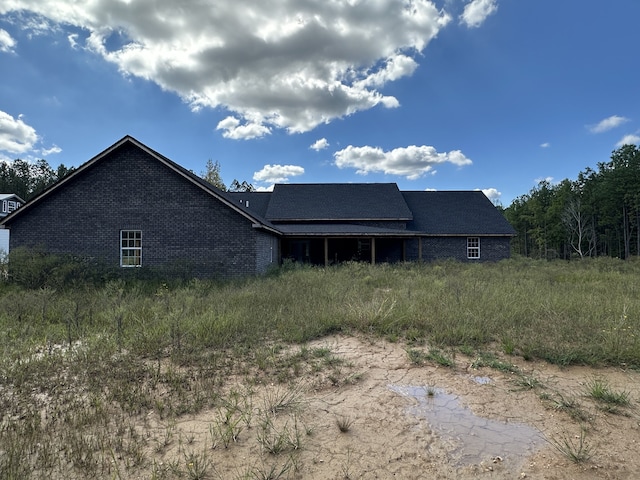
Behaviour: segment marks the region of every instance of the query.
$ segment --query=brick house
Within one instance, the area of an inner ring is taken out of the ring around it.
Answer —
[[[462,261],[494,261],[509,257],[510,238],[516,233],[495,206],[480,191],[432,192],[401,192],[395,184],[298,184],[276,185],[273,192],[230,193],[222,191],[130,136],[126,136],[78,168],[72,173],[0,221],[0,227],[10,230],[10,248],[37,247],[49,252],[102,260],[108,265],[129,267],[176,268],[193,276],[225,278],[260,274],[287,258],[300,262],[324,265],[350,260],[377,262],[426,261],[452,257]]]
[[[0,218],[4,218],[9,214],[21,207],[25,202],[18,195],[12,194],[4,194],[0,193]]]
[[[18,195],[12,194],[4,194],[0,193],[0,220],[21,207],[21,205],[25,203]],[[9,231],[0,228],[0,260],[2,260],[4,255],[8,254],[9,248]]]

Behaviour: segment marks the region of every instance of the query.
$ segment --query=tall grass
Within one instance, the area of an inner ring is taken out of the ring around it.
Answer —
[[[193,280],[176,282],[113,280],[101,285],[29,289],[0,280],[0,478],[81,477],[115,478],[150,464],[144,455],[149,440],[135,428],[136,420],[151,411],[166,419],[220,405],[226,378],[256,371],[270,382],[286,382],[313,368],[330,368],[330,363],[304,347],[305,342],[334,333],[356,334],[427,343],[433,348],[492,351],[497,350],[563,365],[575,364],[640,366],[640,263],[607,259],[564,263],[514,259],[494,264],[464,264],[456,263],[376,265],[354,263],[332,268],[291,268],[263,277],[225,283]],[[302,349],[287,356],[285,344],[303,344]]]
[[[638,329],[640,302],[639,263],[605,259],[566,263],[543,263],[520,259],[493,264],[469,265],[455,263],[388,265],[349,264],[338,268],[298,268],[277,275],[222,284],[213,282],[193,281],[175,285],[159,284],[151,289],[143,282],[112,281],[103,287],[73,290],[42,288],[34,291],[0,283],[0,336],[4,359],[22,355],[27,350],[100,337],[102,342],[147,358],[200,355],[209,349],[232,348],[249,349],[267,340],[302,343],[335,332],[365,332],[393,338],[424,339],[434,345],[484,347],[493,343],[509,345],[509,350],[530,358],[538,357],[555,363],[622,364],[640,366]]]

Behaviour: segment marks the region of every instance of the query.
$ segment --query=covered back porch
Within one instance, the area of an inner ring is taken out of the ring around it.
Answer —
[[[281,258],[304,264],[328,266],[350,261],[367,262],[372,264],[381,263],[393,263],[417,260],[422,258],[421,248],[422,244],[421,239],[410,236],[395,237],[384,236],[307,236],[305,237],[284,237],[281,242]],[[418,256],[414,253],[415,248],[411,248],[416,241],[418,245]]]

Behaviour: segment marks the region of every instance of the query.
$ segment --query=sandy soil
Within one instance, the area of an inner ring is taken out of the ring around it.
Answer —
[[[365,479],[474,478],[501,479],[640,479],[640,416],[637,406],[640,399],[640,372],[618,368],[594,369],[581,367],[563,368],[506,356],[503,360],[516,364],[527,378],[536,378],[543,386],[525,389],[517,380],[523,376],[487,368],[472,369],[473,359],[457,355],[455,368],[443,367],[429,362],[419,366],[411,363],[404,345],[351,337],[331,337],[316,342],[310,347],[325,347],[348,363],[344,376],[355,381],[334,386],[320,378],[326,371],[312,374],[300,383],[303,401],[296,411],[279,413],[280,431],[300,431],[300,447],[275,455],[266,452],[257,439],[260,429],[256,425],[244,430],[228,448],[219,445],[212,449],[211,421],[217,412],[208,411],[191,418],[181,418],[174,427],[176,436],[183,440],[155,453],[157,473],[179,455],[206,451],[210,462],[206,478],[276,478],[283,466],[286,471],[278,478],[325,479],[361,478]],[[617,413],[607,412],[586,394],[585,384],[596,378],[604,379],[614,392],[629,391],[631,404]],[[552,445],[567,441],[578,447],[582,424],[586,425],[585,440],[592,454],[589,461],[575,464]],[[564,399],[589,417],[582,423],[559,407]],[[168,427],[157,420],[155,436],[161,437]],[[281,386],[255,387],[258,396]],[[348,431],[341,432],[338,421],[348,426]]]

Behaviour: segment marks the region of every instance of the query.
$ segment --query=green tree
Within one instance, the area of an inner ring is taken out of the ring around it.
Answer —
[[[220,174],[221,166],[218,160],[214,161],[208,159],[205,170],[199,176],[221,190],[232,192],[251,192],[255,191],[255,187],[246,181],[241,182],[235,178],[228,188],[222,179],[221,172]]]
[[[600,226],[604,231],[605,250],[612,256],[618,256],[622,258],[629,258],[632,253],[633,237],[636,237],[635,246],[636,254],[640,253],[638,247],[638,227],[640,216],[640,193],[638,189],[640,182],[640,151],[635,145],[625,145],[613,152],[609,162],[598,163],[598,172],[595,178],[596,183],[595,190],[598,207]]]
[[[529,194],[529,215],[531,227],[529,231],[529,234],[533,242],[533,253],[539,258],[553,258],[558,256],[559,245],[558,242],[557,228],[560,223],[558,216],[557,208],[554,208],[554,199],[556,192],[554,188],[548,180],[542,180]]]
[[[41,159],[33,163],[20,159],[15,159],[14,161],[5,163],[0,162],[0,193],[14,193],[26,201],[38,194],[69,173],[74,170],[68,168],[61,164],[56,170],[52,169],[46,160]]]
[[[237,179],[234,179],[231,184],[229,188],[230,193],[231,192],[253,192],[255,191],[255,187],[251,184],[244,180],[241,184]]]
[[[201,178],[205,180],[221,190],[225,191],[228,189],[222,179],[220,172],[221,167],[219,161],[216,160],[215,162],[209,159],[206,164],[205,171],[200,174]]]
[[[520,196],[513,200],[510,206],[505,209],[504,214],[507,219],[517,232],[517,234],[512,241],[512,250],[520,255],[529,256],[531,252],[531,239],[529,235],[529,231],[531,227],[531,215],[529,211],[529,196],[525,194]]]
[[[640,255],[640,149],[633,145],[625,145],[612,153],[610,161],[598,163],[598,170],[587,169],[579,173],[575,181],[564,180],[554,186],[544,180],[527,194],[515,199],[505,211],[505,215],[519,234],[512,242],[513,251],[524,255],[542,258],[552,258],[557,255],[568,259],[571,255],[586,256],[605,255],[630,259],[632,255]]]
[[[593,255],[595,246],[592,241],[594,234],[591,223],[588,216],[584,211],[581,199],[577,196],[573,196],[568,202],[562,216],[562,221],[568,233],[569,239],[569,244],[573,251],[581,258]]]

